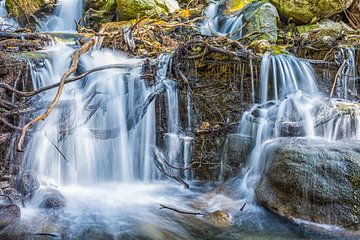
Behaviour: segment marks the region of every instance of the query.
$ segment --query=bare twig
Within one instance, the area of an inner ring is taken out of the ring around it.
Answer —
[[[167,209],[181,214],[194,215],[202,215],[202,216],[206,215],[206,214],[199,212],[191,212],[180,210],[177,209],[172,207],[166,206],[162,204],[160,204],[160,208],[158,209]]]

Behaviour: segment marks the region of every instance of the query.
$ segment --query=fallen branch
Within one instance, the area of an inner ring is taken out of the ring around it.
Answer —
[[[29,128],[36,123],[47,118],[47,117],[54,109],[60,98],[64,88],[66,79],[73,73],[75,72],[78,66],[79,59],[82,54],[87,52],[96,42],[96,38],[93,38],[85,44],[72,54],[72,63],[70,67],[63,75],[60,81],[59,87],[54,99],[53,100],[50,106],[45,113],[37,117],[28,123],[22,128],[22,132],[18,142],[17,149],[18,151],[22,151],[22,146],[24,142],[26,134]]]
[[[178,176],[176,176],[170,173],[165,169],[164,162],[166,162],[166,159],[164,155],[155,147],[154,146],[153,150],[156,157],[154,158],[154,162],[158,170],[164,174],[168,177],[173,179],[177,181],[182,184],[185,188],[189,188],[189,185],[182,179]]]
[[[194,215],[202,215],[202,216],[206,215],[206,214],[199,212],[191,212],[179,210],[175,208],[166,206],[162,204],[160,204],[160,208],[158,209],[167,209],[181,214]]]
[[[59,83],[52,84],[32,91],[26,92],[20,91],[14,88],[9,85],[4,83],[0,83],[0,88],[2,88],[12,92],[13,93],[18,96],[25,97],[31,97],[43,92],[60,86],[62,82],[57,82]],[[94,68],[87,71],[75,77],[64,80],[64,84],[66,84],[77,81],[87,76],[92,73],[105,70],[117,68],[123,69],[126,68],[135,67],[138,65],[124,64],[110,64],[112,65],[108,65]]]

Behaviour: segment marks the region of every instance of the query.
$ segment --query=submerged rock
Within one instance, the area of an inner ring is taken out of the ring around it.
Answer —
[[[274,142],[268,147],[267,161],[264,173],[256,189],[256,196],[258,201],[267,208],[275,212],[288,218],[296,218],[303,219],[323,224],[329,224],[346,227],[360,222],[360,142],[356,141],[330,142],[318,139],[286,138]]]
[[[272,0],[271,2],[275,5],[281,15],[288,19],[291,19],[298,23],[307,23],[311,22],[313,18],[327,18],[337,13],[339,13],[351,6],[353,0],[321,0],[317,1],[311,0]]]
[[[28,20],[32,23],[36,22],[36,19],[33,17],[42,19],[47,17],[48,16],[54,11],[57,0],[21,0],[13,1],[9,0],[11,1],[6,1],[6,6],[9,13],[11,15],[15,17],[20,25],[25,26],[28,24]]]
[[[20,209],[17,205],[13,204],[9,205],[0,205],[0,227],[3,227],[12,223],[19,219],[20,219],[21,213]]]
[[[180,9],[179,5],[176,0],[131,0],[133,1],[127,0],[117,0],[117,7],[119,20],[123,21],[124,20],[129,20],[144,16],[157,15],[161,14],[172,13],[179,9]]]
[[[228,134],[225,144],[222,158],[225,166],[223,172],[225,179],[232,176],[236,173],[243,167],[252,148],[253,143],[253,139],[249,137],[238,134]]]
[[[36,198],[40,200],[37,201],[40,201],[39,206],[39,208],[50,209],[59,209],[65,207],[65,198],[62,194],[62,193],[55,189],[49,189],[51,188],[47,189],[43,189],[39,190],[36,194],[37,195]]]

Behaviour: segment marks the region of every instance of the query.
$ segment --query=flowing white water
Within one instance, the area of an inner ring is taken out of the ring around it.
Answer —
[[[8,13],[6,7],[6,0],[0,0],[0,31],[14,31],[18,26],[17,22],[13,19],[8,17]]]
[[[357,76],[356,59],[355,49],[353,48],[344,48],[346,49],[341,49],[340,54],[341,52],[340,57],[342,61],[340,69],[340,80],[338,80],[337,85],[337,89],[336,94],[338,98],[341,98],[347,100],[351,100],[357,96],[358,82]]]
[[[59,103],[54,112],[42,123],[37,126],[25,153],[25,160],[35,172],[47,182],[57,185],[82,184],[92,184],[100,182],[112,182],[142,180],[149,180],[154,178],[151,147],[155,144],[155,123],[154,104],[150,105],[146,115],[133,129],[128,130],[129,125],[134,125],[136,110],[145,100],[152,90],[146,87],[144,82],[140,78],[141,71],[140,67],[133,67],[131,71],[115,69],[108,70],[95,73],[76,83],[67,85]],[[50,59],[46,62],[46,67],[39,72],[34,72],[34,84],[36,88],[58,82],[70,62],[70,55],[74,49],[63,46],[49,51]],[[107,50],[102,51],[94,51],[90,54],[81,58],[81,64],[84,70],[108,64],[121,63],[137,66],[140,60],[134,60]],[[43,102],[47,103],[52,100],[55,92],[51,91],[41,96]]]
[[[243,114],[238,130],[238,133],[251,138],[255,141],[246,166],[241,172],[242,176],[240,187],[240,195],[249,201],[254,201],[254,188],[262,173],[264,165],[264,152],[266,148],[274,138],[290,136],[298,136],[315,137],[315,119],[313,114],[317,105],[320,101],[317,90],[316,83],[316,78],[313,70],[309,63],[302,61],[291,55],[273,55],[266,54],[263,58],[261,69],[259,92],[260,103],[256,104],[248,111]],[[289,128],[292,131],[288,132]]]
[[[222,0],[218,3],[210,3],[205,12],[207,19],[202,23],[201,28],[201,32],[202,34],[211,36],[214,35],[224,36],[229,35],[233,40],[240,38],[243,34],[242,30],[243,22],[243,15],[236,13],[232,15],[224,16],[222,12],[223,11],[221,7],[222,5]]]
[[[59,0],[57,4],[58,4],[55,10],[55,15],[50,17],[45,24],[45,27],[47,31],[67,31],[72,32],[76,30],[76,25],[75,21],[79,21],[82,15],[82,8],[83,4],[82,0]]]
[[[310,138],[319,137],[332,141],[351,138],[356,139],[360,139],[360,113],[358,104],[343,100],[332,100],[332,104],[322,97],[316,86],[316,78],[313,70],[310,64],[295,57],[290,55],[273,55],[266,54],[263,58],[261,69],[259,92],[260,103],[255,104],[251,109],[243,114],[238,130],[239,134],[253,139],[254,143],[246,165],[241,172],[240,186],[239,191],[241,196],[250,202],[255,201],[254,189],[262,173],[264,167],[266,155],[266,150],[271,146],[272,140],[281,137],[306,137]],[[349,67],[343,69],[345,77],[342,78],[343,90],[347,93],[354,93],[358,83],[354,81],[356,74],[356,67],[353,63],[353,52],[349,49],[347,52],[350,57],[346,60]],[[344,98],[348,98],[345,93]]]

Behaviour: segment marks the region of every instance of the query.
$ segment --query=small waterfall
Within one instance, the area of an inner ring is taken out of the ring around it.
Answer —
[[[260,103],[255,104],[251,109],[243,114],[238,130],[238,133],[246,137],[251,137],[254,143],[246,167],[241,171],[242,177],[240,187],[240,195],[250,201],[255,201],[254,188],[262,173],[264,165],[264,152],[270,140],[278,137],[297,136],[315,137],[315,124],[313,112],[318,101],[316,97],[317,90],[314,72],[309,64],[291,55],[273,55],[266,54],[263,59],[261,68],[260,93]],[[287,130],[291,129],[290,134]]]
[[[355,49],[353,48],[344,48],[346,49],[341,49],[339,58],[341,59],[341,66],[339,70],[339,76],[340,80],[337,81],[336,92],[338,98],[342,98],[346,100],[351,100],[355,97],[357,96],[358,83],[357,76],[356,60]]]
[[[34,170],[45,183],[59,185],[68,185],[75,184],[84,185],[106,182],[126,182],[138,180],[150,180],[156,178],[153,166],[152,153],[152,148],[155,144],[155,109],[153,103],[149,106],[146,115],[138,124],[134,123],[137,107],[141,105],[152,91],[152,88],[148,88],[140,77],[141,73],[140,60],[129,59],[121,54],[116,54],[108,50],[97,50],[88,55],[81,58],[81,65],[85,70],[108,64],[122,63],[134,66],[131,71],[115,69],[107,70],[92,74],[78,82],[67,85],[59,103],[53,113],[43,122],[38,125],[25,151],[25,161],[30,169]],[[70,63],[70,56],[73,51],[71,47],[64,46],[49,50],[50,58],[47,62],[45,67],[39,71],[33,70],[34,87],[38,88],[58,81]],[[41,113],[53,98],[55,92],[49,91],[41,96],[43,107],[37,114]],[[134,127],[129,129],[129,125]]]
[[[284,99],[289,94],[300,90],[312,94],[317,93],[316,80],[314,72],[310,64],[304,61],[300,61],[295,57],[291,55],[286,55],[282,54],[278,55],[270,55],[268,52],[263,58],[261,68],[261,80],[260,93],[261,103],[265,103],[269,100],[273,100],[278,101]],[[270,88],[271,92],[268,92]]]
[[[243,34],[242,28],[243,24],[243,15],[235,13],[235,14],[224,16],[222,12],[222,0],[218,3],[210,3],[205,12],[207,19],[202,23],[201,30],[202,34],[211,36],[216,35],[224,36],[229,35],[235,40],[241,37]]]
[[[0,0],[0,31],[14,31],[18,26],[17,22],[13,19],[8,17],[8,13],[6,7],[6,0]]]
[[[82,14],[82,0],[59,0],[57,6],[55,10],[55,15],[50,17],[45,24],[45,29],[48,31],[67,31],[71,32],[76,31],[76,26],[75,21],[77,21],[81,18]]]
[[[178,88],[176,82],[172,80],[167,78],[168,74],[167,73],[171,64],[171,55],[161,55],[158,59],[158,63],[157,82],[165,84],[166,91],[166,95],[167,123],[166,144],[167,155],[169,162],[172,166],[178,166],[181,168],[186,168],[185,170],[179,170],[177,174],[184,176],[186,180],[192,180],[192,170],[187,169],[190,164],[191,160],[191,145],[193,138],[186,136],[186,134],[181,128],[179,109]],[[187,97],[187,104],[188,108],[189,108],[190,100],[188,95]],[[190,110],[188,109],[188,115]]]

